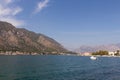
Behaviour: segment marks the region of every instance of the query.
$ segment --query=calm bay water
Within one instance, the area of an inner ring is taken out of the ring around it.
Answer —
[[[50,56],[0,56],[0,80],[120,80],[120,58],[115,57],[111,58],[100,57],[96,60],[90,60],[90,58],[89,57],[71,56],[52,56],[48,55]]]

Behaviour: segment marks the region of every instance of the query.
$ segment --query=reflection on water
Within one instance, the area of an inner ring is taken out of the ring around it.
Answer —
[[[48,55],[50,56],[0,56],[0,80],[119,80],[120,78],[120,58],[110,58],[100,57],[96,60],[95,61],[91,60],[90,59],[89,57],[71,56],[52,56]]]

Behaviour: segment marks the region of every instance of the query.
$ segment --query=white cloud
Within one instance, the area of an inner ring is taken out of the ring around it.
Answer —
[[[23,9],[19,7],[15,8],[12,14],[15,15],[16,15],[22,11]]]
[[[17,14],[19,14],[23,9],[21,7],[17,6],[13,7],[12,5],[14,1],[15,3],[15,0],[4,0],[2,1],[0,0],[0,19],[1,21],[5,21],[11,23],[15,26],[17,27],[23,25],[23,21],[19,20],[15,18]]]
[[[45,0],[43,1],[42,1],[37,4],[37,8],[36,8],[34,13],[36,13],[40,12],[43,8],[47,7],[47,6],[49,2],[49,0]]]
[[[5,3],[8,4],[12,2],[14,0],[5,0]]]
[[[1,22],[2,21],[6,21],[12,24],[14,24],[12,25],[19,27],[17,26],[22,26],[24,23],[24,21],[20,20],[15,19],[17,18],[9,17],[0,17]]]
[[[5,16],[10,15],[10,14],[12,10],[10,8],[6,8],[1,5],[0,6],[0,16]]]
[[[0,5],[0,16],[14,16],[21,12],[22,10],[23,9],[19,7],[15,8],[3,7],[5,6]]]

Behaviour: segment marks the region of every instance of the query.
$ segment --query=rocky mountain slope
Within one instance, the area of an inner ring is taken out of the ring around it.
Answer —
[[[12,24],[5,22],[0,21],[0,51],[13,51],[28,52],[44,53],[54,53],[59,54],[59,53],[67,51],[68,50],[64,49],[64,47],[53,39],[46,36],[42,34],[38,34],[31,31],[29,31],[25,29],[21,28],[17,28],[12,25]]]

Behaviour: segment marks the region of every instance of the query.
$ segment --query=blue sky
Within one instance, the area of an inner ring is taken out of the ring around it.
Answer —
[[[64,46],[71,49],[74,48],[78,48],[79,46],[86,45],[99,45],[115,43],[120,43],[120,36],[119,38],[120,30],[120,0],[0,0],[0,20],[5,21],[7,21],[11,23],[17,27],[22,27],[27,29],[38,33],[42,33],[52,38],[53,38],[59,42]]]

